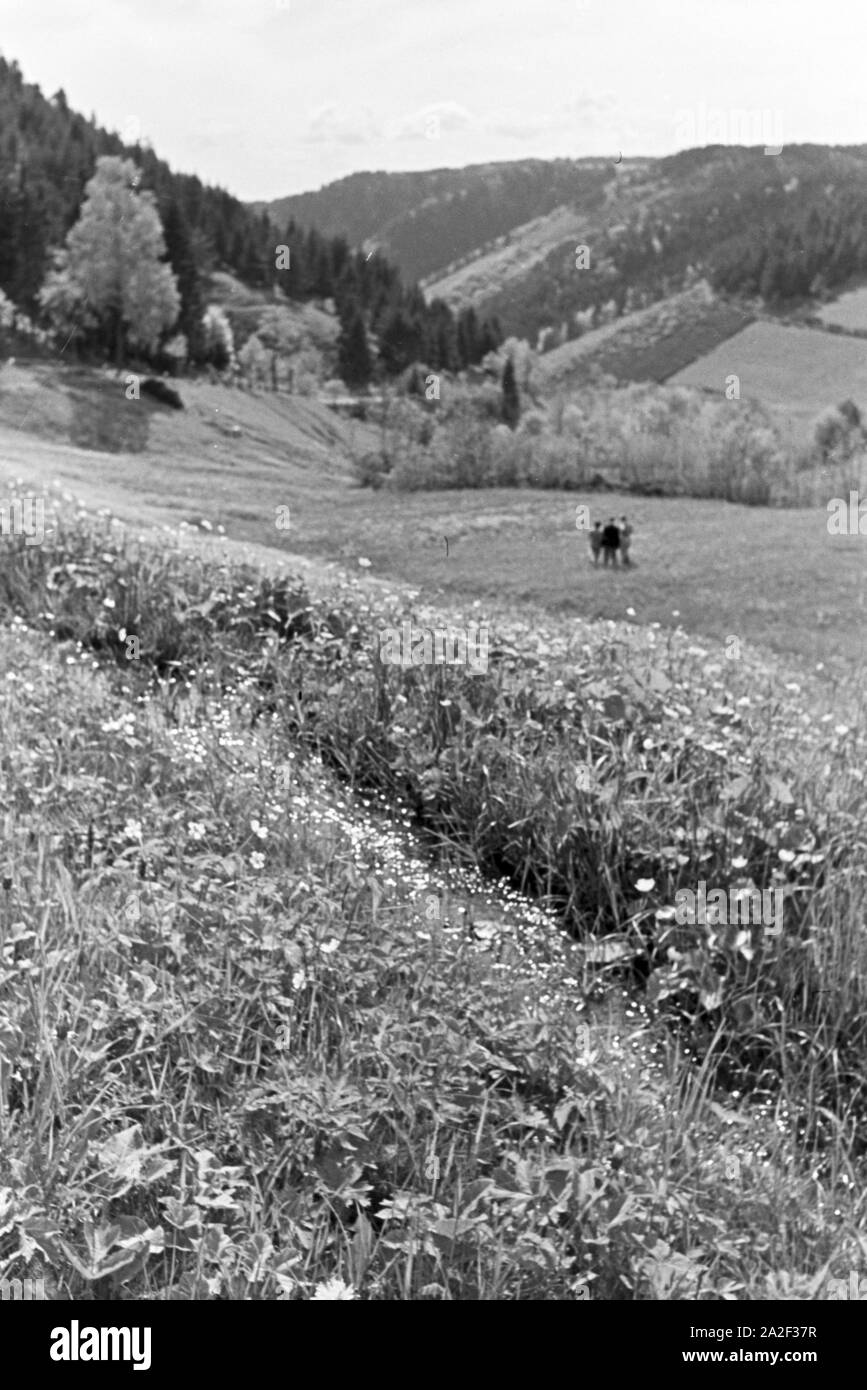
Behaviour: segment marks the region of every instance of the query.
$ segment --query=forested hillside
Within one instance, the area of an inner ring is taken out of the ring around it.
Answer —
[[[280,226],[290,217],[331,234],[344,234],[355,244],[372,241],[412,279],[430,276],[517,226],[577,200],[594,205],[601,199],[611,166],[601,159],[570,160],[556,159],[470,166],[465,168],[405,173],[366,172],[349,176],[319,190],[254,206],[266,210]]]
[[[101,155],[131,157],[141,172],[139,187],[155,194],[169,262],[177,278],[182,307],[175,329],[187,336],[192,362],[201,357],[205,283],[213,270],[229,270],[253,288],[279,285],[289,297],[298,301],[333,299],[346,335],[364,331],[379,344],[379,360],[386,372],[399,371],[416,358],[450,370],[471,363],[495,346],[500,337],[496,324],[477,323],[474,314],[454,315],[444,303],[427,303],[416,286],[404,283],[400,271],[380,254],[369,259],[340,236],[329,236],[291,221],[280,230],[266,214],[255,212],[224,190],[203,185],[197,177],[176,173],[148,147],[125,145],[121,139],[70,109],[62,89],[47,100],[37,85],[26,83],[17,64],[0,58],[0,288],[23,312],[38,317],[38,293],[44,282],[52,249],[60,246],[80,214],[85,188]],[[278,268],[276,250],[281,243],[289,247],[289,268]]]
[[[505,331],[531,336],[544,327],[568,322],[571,336],[576,314],[593,313],[595,323],[604,307],[608,317],[642,307],[686,287],[703,276],[720,292],[760,297],[772,308],[839,287],[867,269],[867,148],[785,147],[781,156],[766,157],[761,148],[715,147],[689,151],[630,170],[628,160],[607,190],[607,200],[599,215],[589,214],[581,240],[590,247],[589,270],[576,270],[575,239],[553,250],[523,274],[474,297],[479,312],[498,315]]]
[[[660,159],[625,159],[531,160],[416,173],[363,173],[339,180],[316,192],[274,201],[267,208],[278,220],[293,215],[333,234],[344,233],[352,243],[379,247],[409,275],[425,277],[428,297],[445,296],[452,305],[473,303],[482,316],[498,317],[504,332],[532,338],[547,326],[555,329],[562,341],[591,326],[649,304],[707,278],[717,291],[763,298],[771,307],[836,288],[867,269],[867,147],[784,146],[781,156],[765,157],[763,149],[716,145]],[[560,210],[558,225],[575,226],[541,257],[537,248],[539,221]],[[576,244],[590,247],[586,268],[576,268]]]

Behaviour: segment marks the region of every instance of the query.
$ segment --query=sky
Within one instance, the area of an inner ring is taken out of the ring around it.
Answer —
[[[0,51],[49,97],[61,86],[71,106],[130,139],[145,138],[171,166],[251,201],[304,192],[356,171],[425,169],[528,158],[659,155],[706,144],[867,143],[867,86],[864,75],[867,11],[859,0],[591,0],[0,0]]]

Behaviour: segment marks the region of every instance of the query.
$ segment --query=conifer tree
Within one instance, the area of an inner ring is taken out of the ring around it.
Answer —
[[[355,388],[367,385],[372,375],[372,365],[364,321],[359,309],[351,309],[343,320],[337,345],[338,365],[338,373],[347,386]]]
[[[513,362],[511,357],[507,357],[502,377],[502,391],[501,418],[510,428],[514,430],[520,418],[521,411],[519,394]]]
[[[202,323],[204,312],[204,302],[200,274],[188,224],[176,198],[172,197],[165,207],[162,220],[167,259],[177,279],[177,287],[182,301],[177,328],[187,336],[190,360],[196,361],[200,359],[204,346]]]

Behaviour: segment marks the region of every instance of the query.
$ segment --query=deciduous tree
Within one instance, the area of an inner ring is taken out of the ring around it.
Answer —
[[[133,162],[110,155],[98,159],[96,172],[88,184],[80,217],[71,229],[41,292],[41,302],[50,314],[59,301],[67,314],[72,299],[99,322],[113,346],[116,365],[121,365],[125,348],[132,344],[154,352],[162,333],[176,323],[181,303],[175,275],[162,259],[167,252],[153,194],[136,191],[139,175]]]

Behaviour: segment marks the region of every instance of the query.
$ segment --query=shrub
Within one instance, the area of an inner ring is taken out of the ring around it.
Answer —
[[[203,340],[203,360],[207,363],[212,363],[220,372],[235,365],[234,339],[231,324],[225,312],[217,305],[212,304],[207,307],[202,320]]]
[[[534,438],[540,436],[549,425],[548,415],[540,409],[535,409],[526,412],[520,420],[520,432]]]
[[[370,487],[375,490],[381,487],[388,477],[391,471],[391,466],[388,460],[381,451],[369,450],[353,459],[353,473],[357,481],[363,486]]]
[[[162,380],[155,378],[145,378],[140,385],[141,392],[174,409],[184,409],[183,402],[178,392]]]

